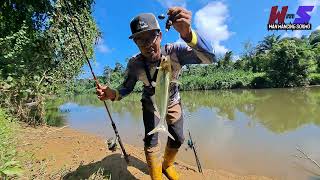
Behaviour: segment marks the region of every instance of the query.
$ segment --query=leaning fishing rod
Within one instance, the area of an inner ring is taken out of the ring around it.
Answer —
[[[197,152],[194,141],[192,139],[191,134],[189,129],[188,132],[189,136],[188,143],[189,148],[191,148],[193,150],[195,157],[198,169],[199,172],[203,174],[202,168],[201,165]]]
[[[90,62],[83,44],[80,37],[78,29],[76,27],[74,21],[73,23],[72,15],[69,4],[65,1],[67,0],[63,0],[66,5],[68,13],[69,13],[71,21],[72,24],[75,32],[79,41],[84,55],[86,59],[87,63],[88,64],[92,75],[97,86],[99,85],[98,79],[96,77],[94,73]],[[113,129],[116,135],[116,139],[117,139],[120,145],[122,152],[127,163],[129,163],[129,156],[126,152],[121,140],[119,133],[115,124],[112,118],[111,114],[107,105],[105,101],[103,101],[105,107],[108,113],[108,115],[110,119]]]

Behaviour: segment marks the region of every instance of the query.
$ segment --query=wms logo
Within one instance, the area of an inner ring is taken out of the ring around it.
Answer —
[[[284,6],[281,11],[278,11],[278,6],[273,6],[271,9],[268,25],[267,25],[268,30],[311,30],[312,26],[309,22],[311,18],[311,16],[307,13],[312,11],[314,7],[315,6],[299,6],[298,10],[297,10],[296,14],[291,14],[287,13],[288,9],[288,6]],[[287,20],[287,24],[286,22],[285,24],[285,20]],[[300,17],[295,17],[298,15]],[[289,20],[293,20],[293,22],[291,21]],[[276,22],[277,19],[277,24]]]

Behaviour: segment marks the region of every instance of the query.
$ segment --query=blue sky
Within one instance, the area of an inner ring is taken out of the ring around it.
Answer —
[[[100,0],[96,0],[93,10],[93,15],[102,33],[102,37],[95,49],[95,56],[96,60],[94,63],[93,68],[97,75],[101,75],[105,66],[108,65],[114,68],[116,61],[126,65],[126,59],[139,52],[133,41],[128,38],[131,33],[129,24],[131,19],[139,13],[150,12],[156,15],[167,12],[168,7],[175,6],[182,6],[193,12],[192,28],[202,33],[211,44],[217,53],[221,54],[229,50],[233,51],[235,58],[241,56],[244,42],[250,41],[254,44],[258,43],[265,36],[273,33],[278,34],[284,37],[291,36],[299,37],[302,35],[309,35],[311,31],[268,31],[266,29],[271,7],[276,5],[281,6],[289,6],[288,13],[295,14],[299,5],[312,5],[317,7],[311,13],[311,17],[312,31],[320,27],[320,12],[319,8],[320,4],[320,0],[266,0],[262,1],[250,0],[217,0],[213,1],[209,0],[146,0],[121,1],[121,0],[114,1]],[[168,33],[164,33],[162,44],[172,42],[181,41],[177,32],[172,28]],[[88,67],[84,66],[85,73],[79,77],[85,78],[91,77],[88,71]],[[159,21],[163,33],[165,21]]]

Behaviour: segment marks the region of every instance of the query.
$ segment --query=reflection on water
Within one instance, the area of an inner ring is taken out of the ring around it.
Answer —
[[[262,123],[266,128],[273,132],[278,133],[295,130],[303,125],[312,123],[319,126],[320,124],[320,119],[318,115],[320,114],[320,88],[317,87],[309,89],[277,89],[255,90],[216,91],[202,92],[183,93],[185,107],[191,112],[196,111],[204,107],[209,108],[214,108],[217,110],[217,114],[230,120],[236,120],[235,112],[238,111],[243,113],[247,116],[254,122]]]
[[[320,169],[316,169],[309,161],[296,158],[296,146],[302,147],[314,159],[320,161],[320,144],[318,138],[320,134],[320,87],[311,88],[248,90],[184,92],[181,94],[185,117],[185,132],[189,128],[199,148],[199,152],[204,168],[213,168],[226,169],[239,174],[255,174],[276,177],[283,179],[304,179],[308,176],[313,176],[320,173]],[[60,107],[61,111],[68,112],[66,116],[67,122],[71,127],[84,131],[94,133],[101,136],[114,136],[113,132],[103,104],[92,94],[72,97],[65,99],[65,104]],[[142,146],[143,128],[140,96],[136,94],[130,96],[119,102],[108,102],[113,118],[117,125],[123,140],[126,143]],[[191,164],[196,164],[191,150],[186,151],[182,149],[178,157]],[[162,145],[166,140],[162,138]]]
[[[45,103],[45,111],[46,109],[45,118],[46,124],[51,126],[55,126],[59,127],[64,125],[65,123],[65,116],[64,118],[65,112],[60,111],[58,107],[65,103],[65,100],[61,98],[55,98],[46,102]]]

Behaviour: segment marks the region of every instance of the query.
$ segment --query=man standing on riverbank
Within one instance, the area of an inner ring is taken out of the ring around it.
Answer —
[[[169,180],[177,180],[179,176],[173,165],[178,151],[184,140],[183,129],[183,117],[180,97],[177,83],[171,83],[167,119],[168,129],[175,139],[168,138],[164,155],[164,160],[161,165],[160,158],[160,146],[158,140],[158,133],[147,135],[159,123],[159,118],[155,110],[154,105],[151,99],[155,92],[155,82],[157,74],[157,67],[162,57],[167,56],[171,58],[172,72],[172,80],[175,81],[178,79],[182,66],[186,64],[211,64],[215,59],[211,45],[207,43],[199,33],[191,29],[191,21],[192,13],[181,7],[173,7],[168,10],[168,18],[172,20],[172,24],[174,28],[180,35],[180,37],[188,44],[177,43],[167,44],[163,47],[160,46],[162,35],[158,22],[154,15],[150,13],[146,13],[140,14],[131,20],[130,26],[132,34],[129,38],[133,40],[141,52],[129,60],[127,67],[124,81],[121,86],[116,89],[112,89],[106,86],[98,85],[97,89],[97,93],[100,100],[104,100],[109,99],[113,101],[120,100],[132,92],[137,81],[142,81],[144,84],[142,99],[143,120],[145,129],[144,148],[147,162],[151,179],[155,180],[162,179],[162,172],[166,175]]]

